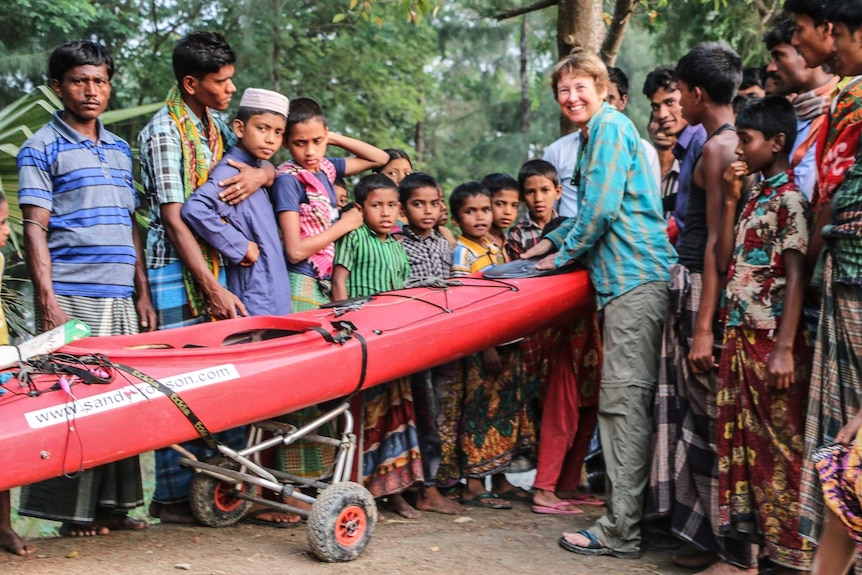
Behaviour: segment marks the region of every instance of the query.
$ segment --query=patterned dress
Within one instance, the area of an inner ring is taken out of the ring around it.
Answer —
[[[361,446],[362,476],[366,486],[373,496],[380,497],[399,493],[423,481],[423,474],[411,386],[411,380],[409,376],[364,390],[361,395],[362,442]],[[361,297],[401,288],[411,272],[404,247],[391,235],[382,240],[366,224],[342,237],[336,244],[334,265],[344,267],[350,273],[346,283],[348,298]]]
[[[810,213],[807,201],[794,182],[792,170],[778,174],[754,187],[737,225],[734,258],[728,273],[725,314],[726,325],[717,390],[717,427],[719,528],[722,532],[764,543],[767,554],[774,563],[795,569],[810,570],[814,546],[799,535],[799,488],[801,480],[803,427],[811,367],[811,348],[803,321],[799,323],[792,352],[795,371],[794,382],[786,389],[776,389],[768,382],[768,361],[774,350],[776,333],[781,326],[786,285],[784,254],[791,249],[806,254],[808,244]]]
[[[540,387],[535,425],[539,436],[537,467],[533,488],[554,491],[576,491],[579,487],[583,462],[587,454],[597,420],[599,391],[603,353],[601,334],[597,313],[589,313],[567,324],[524,337],[521,344],[529,390]],[[508,231],[506,249],[511,259],[517,259],[541,240],[543,229],[528,214]],[[558,217],[555,210],[551,218]]]
[[[831,204],[832,219],[830,225],[823,227],[823,235],[826,242],[819,327],[814,352],[814,365],[805,426],[804,447],[804,465],[802,477],[800,530],[803,536],[815,543],[819,538],[823,519],[824,494],[814,463],[814,454],[819,447],[833,443],[840,429],[854,417],[862,404],[862,286],[859,281],[862,276],[862,166],[857,148],[857,162],[845,172],[841,185],[835,192]]]
[[[522,353],[518,342],[496,347],[502,364],[501,372],[495,376],[487,372],[481,354],[469,356],[460,362],[457,383],[450,386],[442,400],[438,422],[443,446],[437,478],[440,484],[449,484],[463,477],[479,478],[505,471],[518,456],[534,459],[536,441],[533,411],[529,400]],[[476,272],[490,265],[505,263],[505,257],[499,247],[487,240],[477,243],[461,236],[453,253],[452,275],[456,277]]]

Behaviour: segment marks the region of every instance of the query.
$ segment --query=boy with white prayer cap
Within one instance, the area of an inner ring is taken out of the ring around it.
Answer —
[[[182,208],[182,219],[199,237],[221,254],[225,262],[228,289],[240,298],[250,315],[283,315],[291,312],[290,290],[285,258],[272,205],[265,189],[258,190],[244,201],[232,206],[218,197],[223,190],[218,184],[239,171],[228,164],[228,159],[254,166],[270,158],[281,148],[289,109],[289,99],[275,91],[249,88],[243,94],[233,126],[238,142],[226,152],[223,158],[209,175],[208,181],[202,185],[191,195]]]

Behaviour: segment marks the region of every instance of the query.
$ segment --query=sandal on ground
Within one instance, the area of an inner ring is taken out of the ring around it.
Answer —
[[[514,502],[533,503],[533,495],[531,492],[519,487],[515,487],[504,492],[496,492],[496,495],[500,498],[507,501]]]
[[[564,515],[576,515],[581,514],[584,512],[578,508],[568,509],[562,509],[562,507],[573,506],[572,502],[566,501],[560,501],[549,506],[535,505],[532,506],[532,512],[539,514]]]
[[[564,500],[576,505],[595,506],[605,506],[606,502],[592,494],[587,492],[583,492],[573,497],[568,498]]]
[[[274,510],[266,508],[251,511],[244,516],[240,521],[242,523],[284,529],[298,527],[302,522],[301,520],[292,522],[284,522],[261,519],[260,516],[264,514],[276,512]]]
[[[512,508],[510,503],[502,499],[498,494],[490,492],[483,492],[471,498],[465,496],[461,498],[461,502],[463,505],[491,509],[510,509]]]
[[[438,491],[443,495],[448,498],[456,501],[460,501],[464,491],[464,485],[460,483],[447,487],[438,487]]]
[[[562,535],[559,540],[559,545],[568,551],[582,555],[599,556],[609,555],[614,557],[626,559],[638,559],[641,555],[640,551],[623,552],[614,550],[601,544],[595,535],[588,531],[583,530],[576,533],[586,538],[590,543],[584,547],[573,544],[567,540]]]

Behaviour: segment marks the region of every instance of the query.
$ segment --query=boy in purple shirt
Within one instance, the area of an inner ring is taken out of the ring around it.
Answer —
[[[237,145],[229,149],[210,175],[209,179],[195,191],[182,208],[182,218],[190,228],[226,260],[227,288],[242,300],[250,315],[283,315],[291,312],[290,290],[286,263],[271,202],[265,190],[251,195],[245,201],[232,205],[221,200],[218,195],[224,190],[217,184],[238,171],[228,164],[229,160],[254,165],[271,157],[282,145],[289,105],[288,98],[273,91],[250,88],[244,92],[233,127],[238,140]]]

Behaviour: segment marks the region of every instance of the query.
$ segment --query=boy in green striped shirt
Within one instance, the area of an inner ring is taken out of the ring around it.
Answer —
[[[363,482],[375,498],[385,498],[387,508],[405,518],[415,519],[420,513],[406,502],[402,495],[405,490],[423,485],[423,475],[410,382],[410,376],[363,390],[360,416],[363,452],[360,459]],[[378,174],[364,177],[354,189],[354,196],[363,213],[364,225],[342,237],[336,244],[332,284],[332,301],[366,296],[402,288],[411,271],[405,248],[390,234],[400,212],[399,194],[396,184],[386,176]]]
[[[401,244],[390,233],[396,223],[400,207],[397,187],[391,179],[381,174],[365,176],[354,189],[355,200],[361,207],[365,224],[339,239],[336,246],[332,283],[332,301],[350,298],[362,297],[378,293],[402,288],[409,275],[410,269],[406,252]]]

